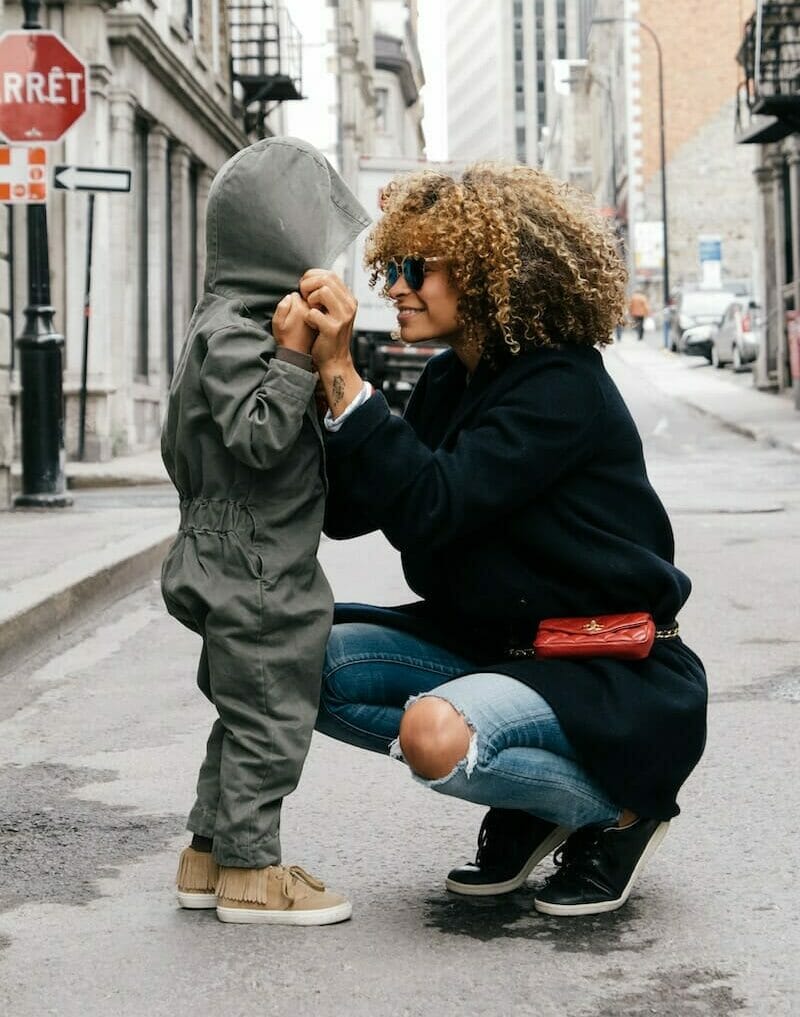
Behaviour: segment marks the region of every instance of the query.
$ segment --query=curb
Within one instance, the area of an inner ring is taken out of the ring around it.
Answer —
[[[66,479],[66,485],[69,490],[76,490],[123,487],[131,487],[169,485],[170,481],[162,475],[141,475],[131,476],[67,474]]]
[[[663,395],[673,398],[717,423],[726,429],[748,439],[767,446],[800,455],[800,439],[780,437],[770,426],[733,419],[689,393],[683,392],[667,384],[654,373],[645,369],[643,373],[649,382]],[[625,352],[617,351],[620,360],[633,370],[642,370],[641,366],[625,356]],[[757,393],[769,399],[777,399],[779,396]],[[798,413],[797,430],[800,435],[800,413]]]
[[[48,593],[13,614],[0,618],[0,680],[27,658],[40,650],[44,642],[62,638],[84,618],[95,610],[109,606],[157,575],[162,561],[174,538],[175,528],[174,524],[167,535],[151,536],[127,553],[87,569],[84,574]]]

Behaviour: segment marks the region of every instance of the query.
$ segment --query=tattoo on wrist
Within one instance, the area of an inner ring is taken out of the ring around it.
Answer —
[[[332,395],[334,407],[339,405],[344,397],[345,391],[345,386],[344,379],[339,375],[335,375],[332,381]]]

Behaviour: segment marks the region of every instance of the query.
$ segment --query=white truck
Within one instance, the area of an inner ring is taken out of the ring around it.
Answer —
[[[362,265],[367,229],[353,245],[353,261],[351,267],[351,287],[358,301],[353,340],[353,356],[358,372],[384,393],[389,402],[402,407],[429,358],[443,347],[437,342],[406,345],[391,336],[397,329],[396,312],[381,290],[380,280],[372,290],[369,285],[369,273]],[[357,197],[374,221],[381,215],[380,200],[382,189],[397,175],[431,168],[454,176],[461,168],[455,163],[396,158],[362,156],[359,160]]]

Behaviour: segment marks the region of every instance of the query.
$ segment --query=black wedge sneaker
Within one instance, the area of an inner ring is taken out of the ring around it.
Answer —
[[[596,914],[616,910],[625,903],[639,874],[666,834],[669,826],[667,821],[639,818],[626,827],[584,827],[572,834],[554,857],[559,870],[547,880],[541,891],[537,893],[534,904],[537,911],[560,916]]]
[[[525,812],[493,808],[485,815],[478,837],[478,847],[475,862],[452,869],[446,879],[446,888],[455,893],[474,896],[504,894],[517,889],[523,884],[534,866],[565,841],[570,831]]]

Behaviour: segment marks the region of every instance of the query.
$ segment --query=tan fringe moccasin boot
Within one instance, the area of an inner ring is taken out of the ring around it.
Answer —
[[[351,917],[352,909],[351,903],[341,896],[326,890],[325,885],[298,866],[272,866],[256,869],[233,868],[220,866],[217,884],[217,916],[221,921],[232,923],[303,925],[326,925],[345,921]]]
[[[216,891],[219,869],[210,852],[201,852],[187,846],[181,853],[176,880],[177,884],[177,895],[180,906],[187,909],[209,909],[217,906]]]

